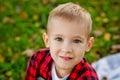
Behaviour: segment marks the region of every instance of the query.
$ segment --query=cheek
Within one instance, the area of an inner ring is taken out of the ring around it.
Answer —
[[[86,48],[85,44],[77,44],[79,45],[74,45],[72,46],[74,50],[76,50],[78,52],[82,52],[83,51],[84,52]]]
[[[79,57],[79,58],[84,56],[86,48],[84,47],[86,46],[76,46],[78,47],[74,47],[74,51],[75,51],[77,57]]]
[[[77,49],[75,53],[77,54],[75,55],[78,62],[82,60],[81,59],[84,57],[85,51],[85,49],[83,48],[79,49]]]
[[[59,48],[58,43],[57,45],[54,41],[50,41],[50,49],[51,55],[56,56],[54,55],[58,55],[56,54]]]
[[[54,49],[59,49],[60,47],[60,43],[56,42],[54,39],[50,39],[50,44],[49,44],[51,49],[56,50]]]
[[[50,49],[54,51],[58,49],[59,48],[58,44],[57,44],[53,42],[51,42],[50,45]]]

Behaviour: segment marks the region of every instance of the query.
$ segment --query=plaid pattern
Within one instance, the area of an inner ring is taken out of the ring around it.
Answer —
[[[46,80],[52,80],[52,79],[51,75],[52,76],[51,72],[52,72],[51,68],[52,70],[52,65],[53,61],[50,55],[49,50],[45,49],[41,49],[41,50],[34,54],[31,58],[28,66],[26,71],[25,80],[38,80],[39,77],[40,79],[40,77]],[[98,80],[97,74],[96,73],[92,66],[87,63],[85,59],[83,59],[80,63],[76,65],[72,71],[67,79],[68,80]]]

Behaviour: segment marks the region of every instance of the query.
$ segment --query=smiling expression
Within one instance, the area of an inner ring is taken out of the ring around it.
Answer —
[[[94,39],[92,39],[88,40],[87,35],[87,28],[83,25],[79,23],[76,21],[69,21],[61,18],[57,18],[56,20],[54,19],[51,21],[48,27],[49,31],[48,29],[48,34],[43,37],[45,42],[47,46],[49,46],[52,59],[53,58],[55,65],[59,70],[59,68],[62,69],[68,69],[72,70],[76,64],[78,64],[82,59],[83,58],[86,51],[90,51],[88,50],[90,49],[93,42],[94,41],[90,41]]]

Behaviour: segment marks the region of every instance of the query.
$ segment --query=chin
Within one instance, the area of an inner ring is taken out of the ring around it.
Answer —
[[[73,65],[63,64],[65,65],[62,64],[58,66],[63,69],[73,69],[74,66]]]

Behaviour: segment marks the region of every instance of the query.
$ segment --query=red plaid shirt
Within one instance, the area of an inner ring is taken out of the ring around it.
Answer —
[[[53,61],[50,55],[49,50],[45,49],[41,49],[41,50],[34,54],[31,58],[28,66],[26,71],[25,80],[36,80],[40,77],[41,77],[46,80],[52,80],[52,72],[51,74],[52,70],[52,65]],[[80,63],[76,65],[68,77],[67,80],[98,80],[97,74],[96,73],[92,66],[88,64],[85,60],[84,58]]]

